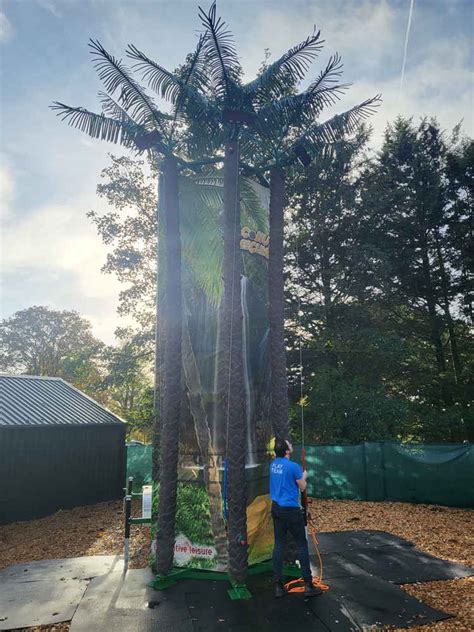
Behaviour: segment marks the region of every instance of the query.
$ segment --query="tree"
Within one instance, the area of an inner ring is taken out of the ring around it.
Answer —
[[[361,212],[357,205],[361,185],[360,172],[365,162],[368,133],[363,127],[352,139],[333,144],[332,151],[295,175],[288,187],[289,204],[292,211],[290,227],[287,231],[287,302],[289,309],[290,382],[294,435],[300,437],[300,415],[296,408],[303,403],[307,439],[319,442],[345,442],[394,436],[395,420],[400,420],[401,402],[389,400],[385,388],[386,380],[391,380],[398,369],[400,350],[398,338],[383,331],[383,316],[372,307],[372,273],[368,265],[368,252],[364,250]],[[300,402],[300,376],[304,381],[304,401]],[[303,375],[300,375],[300,344],[303,361]]]
[[[222,521],[222,495],[218,478],[220,465],[214,455],[216,448],[210,440],[210,429],[199,384],[201,379],[192,340],[202,339],[202,331],[196,331],[193,323],[189,324],[187,302],[196,303],[199,289],[206,303],[216,306],[222,299],[222,263],[224,252],[221,227],[221,215],[223,200],[223,178],[221,172],[209,175],[181,175],[179,184],[181,215],[181,238],[183,246],[183,287],[184,307],[183,330],[183,378],[196,436],[200,455],[205,468],[204,475],[210,502],[213,533],[222,558],[224,553],[220,546],[225,527]],[[155,217],[156,195],[153,173],[144,176],[144,161],[112,157],[112,164],[103,170],[98,192],[114,208],[102,215],[93,212],[89,214],[105,244],[112,246],[103,271],[115,275],[129,286],[119,295],[119,312],[136,317],[143,332],[141,347],[153,338],[154,314],[154,298],[156,294],[156,259],[155,255],[157,226]],[[242,221],[261,230],[265,229],[267,218],[249,181],[243,178],[240,183],[241,195]]]
[[[104,345],[93,336],[91,324],[75,311],[57,311],[44,306],[34,306],[17,312],[9,318],[3,320],[0,326],[0,364],[2,371],[52,377],[62,377],[91,394],[101,376],[98,360]]]
[[[107,405],[114,412],[127,421],[127,431],[129,435],[138,430],[144,435],[150,436],[153,426],[153,387],[152,374],[150,370],[153,354],[152,341],[148,336],[128,330],[118,330],[120,341],[119,346],[106,348],[104,355],[104,362],[106,369],[106,375],[104,379],[104,388],[107,398]]]
[[[457,338],[463,335],[464,327],[458,315],[459,310],[462,269],[461,258],[455,255],[463,240],[454,245],[454,225],[461,227],[464,210],[455,220],[456,208],[461,208],[465,192],[461,193],[454,174],[448,168],[449,142],[436,121],[423,119],[417,127],[409,120],[400,117],[386,129],[384,145],[378,160],[366,173],[362,201],[370,220],[370,228],[366,233],[374,255],[376,274],[373,279],[391,314],[391,320],[403,337],[407,337],[407,332],[431,353],[434,363],[427,358],[423,360],[427,371],[418,388],[411,395],[426,410],[430,405],[440,412],[444,409],[450,410],[454,422],[447,430],[452,441],[467,432],[469,412],[466,407],[468,386],[465,360]],[[457,421],[459,406],[463,407],[465,430],[461,430]],[[419,372],[419,359],[411,370]]]
[[[241,71],[232,38],[223,21],[216,17],[215,2],[207,13],[200,9],[200,15],[205,31],[187,77],[197,76],[200,89],[207,88],[211,99],[205,97],[177,75],[169,72],[151,60],[134,47],[129,47],[128,55],[134,59],[152,88],[171,100],[177,113],[182,105],[188,127],[188,147],[207,149],[211,138],[213,154],[224,146],[224,267],[224,289],[222,335],[222,375],[227,376],[228,388],[222,388],[223,409],[228,417],[228,435],[232,444],[228,446],[229,468],[229,545],[231,574],[238,584],[245,578],[246,550],[240,543],[246,541],[245,512],[245,436],[243,420],[243,396],[241,326],[239,282],[240,254],[238,250],[239,216],[239,138],[244,124],[255,121],[256,110],[263,110],[265,102],[271,102],[284,91],[288,76],[299,79],[320,46],[319,33],[315,32],[302,43],[289,51],[262,73],[255,81],[243,86],[240,79]],[[322,140],[355,120],[356,110],[334,119],[330,124],[308,127],[293,149],[299,156],[306,151],[303,145],[320,145]],[[302,120],[314,115],[322,107],[313,98],[319,92],[317,84],[294,105]],[[123,82],[123,68],[116,76],[117,65],[111,70],[109,56],[105,65],[100,61],[100,71],[106,79],[112,79],[108,89],[113,89]],[[201,49],[210,81],[206,82],[204,73],[193,74],[193,68],[198,67]],[[278,114],[294,113],[288,103],[276,102]],[[221,156],[205,157],[200,163],[223,161]],[[290,132],[291,122],[285,121],[285,133]],[[260,173],[251,165],[244,166],[253,173]],[[170,187],[164,186],[165,200]],[[158,134],[162,152],[163,138]],[[153,144],[158,132],[153,132]],[[283,344],[283,338],[280,334],[280,348]],[[267,118],[271,118],[271,109]]]
[[[164,574],[171,568],[174,549],[174,531],[176,508],[177,469],[179,446],[179,406],[181,398],[181,342],[182,334],[181,275],[181,252],[178,183],[179,157],[180,150],[176,135],[179,129],[178,120],[184,97],[201,104],[201,96],[192,88],[192,79],[199,71],[202,55],[202,39],[181,78],[159,68],[160,78],[157,82],[166,93],[172,92],[176,98],[173,115],[162,114],[151,99],[120,60],[116,59],[105,50],[99,42],[91,41],[90,46],[96,69],[109,94],[101,94],[103,113],[99,115],[81,108],[71,107],[57,102],[52,106],[62,118],[92,137],[114,142],[139,151],[149,151],[151,155],[163,155],[162,169],[163,179],[162,213],[167,261],[164,272],[165,309],[163,309],[165,333],[162,337],[157,330],[157,345],[160,338],[165,341],[163,357],[163,379],[164,387],[162,410],[158,435],[160,440],[160,493],[157,536],[157,572]],[[128,51],[129,58],[140,59],[139,51],[132,46]],[[155,376],[155,393],[158,389],[159,378]],[[118,103],[111,97],[118,92]]]
[[[298,161],[306,167],[313,161],[324,161],[342,139],[355,131],[360,122],[370,115],[378,104],[379,96],[368,100],[322,123],[317,120],[325,107],[333,105],[340,97],[346,87],[338,83],[342,65],[338,54],[333,55],[324,69],[303,93],[294,94],[297,83],[302,79],[312,59],[322,48],[318,33],[290,51],[274,64],[263,68],[261,75],[273,74],[284,59],[282,66],[287,84],[286,93],[259,109],[256,128],[258,141],[253,140],[254,153],[258,156],[259,166],[267,165],[270,173],[270,246],[269,269],[269,308],[272,386],[272,399],[271,416],[275,435],[281,437],[288,436],[288,391],[285,348],[284,279],[283,265],[284,251],[283,237],[284,233],[285,184],[286,173],[291,170],[293,178],[296,174],[293,165]]]

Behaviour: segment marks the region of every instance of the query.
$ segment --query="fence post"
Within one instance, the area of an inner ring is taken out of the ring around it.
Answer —
[[[129,546],[130,530],[131,522],[130,524],[131,514],[131,508],[132,496],[128,494],[125,498],[125,514],[124,537],[124,571],[126,572],[128,568],[129,556]]]

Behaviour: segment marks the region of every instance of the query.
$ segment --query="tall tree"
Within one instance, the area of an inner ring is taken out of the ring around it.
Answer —
[[[59,311],[43,306],[34,306],[17,312],[0,323],[0,361],[2,370],[33,375],[68,378],[77,383],[81,380],[87,380],[84,370],[91,371],[93,367],[89,366],[98,356],[104,345],[93,336],[91,324],[77,312],[67,310]]]
[[[157,536],[157,572],[164,574],[170,570],[173,558],[178,455],[179,447],[179,402],[181,398],[181,329],[181,248],[179,226],[178,169],[185,161],[179,157],[180,151],[177,135],[179,114],[184,98],[192,97],[199,104],[202,98],[192,87],[192,76],[199,72],[202,44],[200,39],[196,50],[189,62],[183,78],[169,73],[164,91],[178,91],[173,114],[167,115],[160,112],[151,98],[135,80],[127,67],[107,52],[99,42],[91,41],[90,46],[95,66],[109,94],[101,94],[103,113],[99,115],[82,108],[75,108],[57,102],[52,106],[62,118],[92,137],[114,142],[139,151],[148,151],[152,156],[163,155],[161,167],[163,178],[163,214],[167,264],[165,268],[164,286],[166,298],[165,325],[163,364],[163,379],[164,387],[162,413],[160,417],[160,493]],[[136,60],[138,50],[130,46],[128,55]],[[118,102],[111,97],[118,94]]]
[[[127,421],[129,434],[137,430],[147,437],[150,437],[153,425],[153,389],[148,370],[153,351],[146,336],[123,330],[118,332],[120,336],[119,346],[106,348],[104,355],[104,362],[106,373],[104,380],[104,390],[107,396],[107,404],[110,409]]]
[[[290,50],[267,68],[253,81],[245,85],[241,83],[241,70],[232,36],[224,21],[217,16],[215,2],[207,13],[200,8],[200,16],[204,28],[203,47],[209,79],[209,98],[198,102],[188,92],[183,99],[190,132],[190,145],[204,155],[203,163],[217,160],[208,156],[224,148],[224,289],[222,335],[222,396],[224,413],[227,417],[228,433],[230,443],[227,449],[229,465],[229,546],[231,575],[238,584],[244,580],[246,569],[246,550],[241,544],[246,542],[245,488],[245,436],[243,420],[243,395],[241,349],[241,315],[239,287],[240,256],[235,256],[238,246],[239,210],[238,182],[240,141],[245,126],[253,127],[260,118],[260,127],[269,129],[275,116],[279,115],[279,129],[272,139],[274,145],[281,148],[285,134],[290,140],[296,119],[306,124],[303,135],[295,142],[293,138],[285,149],[300,156],[308,155],[306,148],[318,147],[345,127],[353,125],[358,114],[365,116],[370,110],[370,102],[323,125],[309,125],[325,104],[331,103],[330,91],[338,92],[327,84],[323,90],[325,75],[295,102],[279,98],[287,95],[288,84],[301,79],[310,62],[321,48],[319,33],[315,31],[304,41]],[[144,76],[153,88],[175,101],[180,98],[181,92],[169,73],[136,49],[130,54],[138,60]],[[273,324],[278,320],[278,334],[273,326],[274,349],[278,348],[278,353],[271,353],[275,363],[274,378],[275,401],[286,397],[286,377],[280,366],[284,359],[283,319],[278,308],[278,318],[272,318]],[[278,434],[282,434],[287,425],[285,405],[279,407],[277,419]],[[279,274],[272,273],[272,279],[279,279],[278,298],[275,304],[282,307],[282,283],[281,264],[273,267]],[[263,170],[244,162],[243,169],[259,176],[271,165],[264,163]],[[282,217],[283,202],[279,200],[279,211]],[[247,135],[251,144],[252,130]]]
[[[343,113],[323,122],[318,120],[325,107],[334,105],[347,87],[338,83],[342,65],[338,53],[332,56],[323,70],[303,93],[293,94],[297,84],[303,77],[312,59],[322,47],[318,33],[284,55],[285,62],[280,69],[281,59],[262,71],[262,76],[273,73],[276,64],[279,74],[282,70],[287,83],[287,93],[259,108],[256,128],[258,140],[249,139],[251,151],[257,154],[260,168],[270,168],[270,243],[269,278],[269,309],[272,381],[272,398],[271,417],[276,436],[284,437],[288,435],[288,391],[285,353],[283,247],[286,173],[290,170],[295,175],[294,164],[298,161],[306,167],[314,160],[320,161],[332,153],[336,144],[341,142],[344,137],[354,132],[360,122],[369,116],[378,104],[379,97],[372,98]],[[298,54],[302,54],[302,58],[298,60]]]
[[[384,144],[378,162],[368,171],[363,202],[370,214],[372,243],[373,249],[378,251],[380,264],[377,280],[381,292],[392,309],[420,340],[429,345],[434,358],[430,389],[424,388],[424,395],[438,410],[449,409],[454,415],[455,407],[466,400],[466,387],[464,363],[457,339],[462,332],[461,322],[455,317],[459,296],[458,269],[449,264],[455,261],[453,247],[449,237],[454,208],[459,204],[459,191],[450,187],[447,167],[448,141],[435,120],[424,120],[416,127],[411,120],[399,118],[386,129]],[[453,440],[460,434],[454,422],[449,434]]]

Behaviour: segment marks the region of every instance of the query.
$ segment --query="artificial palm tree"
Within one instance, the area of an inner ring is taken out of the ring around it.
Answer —
[[[203,43],[201,39],[194,54],[190,56],[182,77],[175,76],[173,85],[179,86],[179,94],[172,115],[161,113],[152,99],[136,81],[127,67],[107,52],[99,42],[90,41],[90,46],[96,69],[108,93],[100,93],[103,113],[97,114],[80,107],[71,107],[56,101],[52,107],[64,121],[80,129],[92,137],[113,142],[138,151],[148,151],[153,161],[160,155],[160,168],[162,177],[160,203],[162,207],[159,215],[163,222],[164,244],[160,244],[166,253],[163,292],[166,298],[165,305],[158,305],[157,326],[164,329],[163,333],[157,334],[155,341],[164,340],[162,372],[163,378],[163,395],[160,419],[160,497],[158,513],[157,546],[157,568],[159,573],[165,573],[171,568],[174,548],[178,457],[179,449],[179,420],[182,385],[181,369],[182,363],[182,311],[180,222],[178,184],[179,168],[188,165],[180,155],[182,149],[177,136],[180,109],[188,90],[198,102],[199,94],[192,89],[193,81],[200,71]],[[118,92],[117,101],[111,96]],[[155,389],[159,379],[155,378]]]
[[[262,177],[266,172],[270,172],[270,223],[269,306],[272,388],[271,417],[275,435],[282,437],[288,436],[288,404],[284,331],[283,252],[283,222],[285,170],[297,160],[306,163],[328,149],[334,143],[355,130],[358,124],[372,112],[379,97],[373,98],[323,123],[318,122],[321,111],[336,102],[346,87],[337,81],[341,68],[341,60],[337,54],[331,57],[326,67],[304,93],[291,94],[296,84],[303,78],[311,63],[322,49],[320,34],[316,29],[302,42],[285,53],[277,60],[265,68],[255,80],[245,85],[240,84],[240,69],[231,35],[223,21],[216,17],[215,2],[207,14],[201,10],[201,18],[207,34],[205,47],[208,59],[212,60],[211,78],[215,87],[214,111],[222,111],[223,119],[232,122],[233,146],[226,145],[226,161],[231,162],[242,148],[246,169]],[[230,207],[225,215],[233,213]]]
[[[272,337],[272,419],[276,435],[284,436],[288,433],[286,371],[283,319],[283,231],[284,177],[282,169],[297,157],[304,160],[310,150],[319,148],[341,132],[347,132],[350,124],[370,106],[366,103],[322,125],[314,122],[322,107],[331,103],[343,87],[332,85],[332,77],[337,70],[338,58],[334,58],[320,78],[302,95],[288,96],[288,86],[300,80],[322,47],[319,32],[314,31],[308,38],[284,54],[253,81],[243,86],[241,80],[241,70],[232,36],[222,19],[217,17],[215,2],[207,13],[200,8],[200,16],[204,29],[203,46],[209,80],[207,88],[208,99],[196,99],[187,92],[184,110],[189,129],[192,147],[200,153],[203,162],[215,162],[215,153],[224,150],[224,202],[223,221],[224,243],[224,288],[221,354],[221,385],[218,391],[223,404],[223,415],[226,419],[228,442],[226,451],[229,465],[229,552],[231,577],[238,583],[244,582],[246,569],[245,462],[245,437],[243,415],[241,306],[240,301],[240,276],[241,262],[239,250],[240,217],[238,189],[241,141],[243,135],[245,159],[242,169],[260,177],[269,169],[271,173],[271,231],[273,235],[272,259],[270,263],[270,313]],[[151,86],[174,99],[180,93],[179,86],[170,84],[170,74],[135,48],[132,54],[138,61]],[[265,143],[262,160],[262,138]],[[295,138],[295,129],[300,132]]]

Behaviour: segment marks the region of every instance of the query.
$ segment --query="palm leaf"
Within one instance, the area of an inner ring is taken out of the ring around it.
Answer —
[[[186,106],[186,114],[195,121],[200,120],[212,113],[213,109],[208,100],[202,93],[207,89],[209,82],[206,72],[206,66],[204,60],[203,50],[205,37],[201,34],[196,49],[187,59],[188,64],[184,74],[181,80],[185,88],[178,96],[174,108],[174,118],[173,129],[184,111]],[[218,116],[218,112],[213,112],[214,116]],[[194,91],[189,95],[189,90]]]
[[[152,90],[175,105],[183,102],[183,99],[190,100],[199,111],[205,111],[210,107],[207,99],[204,95],[200,94],[192,84],[190,80],[194,73],[199,73],[204,38],[200,38],[197,49],[193,55],[189,69],[184,79],[179,78],[177,75],[167,70],[149,58],[135,46],[129,45],[127,52],[128,57],[138,61],[132,68],[139,70],[142,74],[142,79],[146,81]]]
[[[314,82],[310,85],[307,91],[309,93],[327,86],[332,85],[337,82],[342,73],[343,64],[340,54],[336,53],[330,57],[325,69],[321,71],[321,72]]]
[[[304,76],[312,62],[322,48],[324,41],[320,39],[320,32],[314,29],[312,34],[301,43],[289,50],[265,70],[253,81],[244,86],[244,90],[247,94],[254,95],[263,90],[274,95],[276,90],[283,94],[288,84],[288,77],[294,82],[300,81]]]
[[[207,14],[200,6],[199,13],[202,23],[206,30],[205,32],[204,49],[208,66],[209,74],[214,85],[217,97],[222,102],[225,98],[228,102],[232,100],[239,75],[241,70],[232,34],[227,28],[226,23],[220,18],[216,18],[216,4],[214,1]]]
[[[371,98],[343,113],[339,114],[320,124],[315,124],[309,127],[296,141],[292,143],[291,149],[296,150],[301,146],[313,156],[319,152],[325,144],[329,144],[337,142],[347,135],[354,133],[364,120],[373,114],[381,101],[381,96],[377,95]]]
[[[94,65],[108,92],[112,95],[119,90],[119,100],[134,120],[148,129],[157,129],[163,136],[167,136],[167,132],[164,118],[152,100],[132,77],[125,66],[106,51],[98,41],[90,40],[91,53],[95,61]]]
[[[186,268],[213,305],[218,305],[222,295],[223,234],[222,227],[223,195],[223,175],[221,171],[216,171],[204,176],[180,177],[181,232],[184,256],[187,263]],[[268,232],[268,210],[264,209],[256,192],[254,182],[247,178],[240,178],[241,204],[241,223],[263,232]]]
[[[282,130],[283,137],[290,127],[307,124],[317,118],[325,107],[333,106],[340,98],[345,90],[350,86],[346,84],[338,84],[337,79],[341,73],[342,64],[340,56],[336,53],[330,59],[326,67],[305,92],[295,95],[286,96],[273,102],[259,110],[258,122],[264,128],[272,130],[276,128]]]
[[[71,107],[59,102],[55,102],[50,108],[56,111],[58,116],[63,120],[67,121],[70,126],[77,128],[89,135],[92,138],[96,138],[128,147],[135,147],[135,143],[137,136],[142,135],[145,131],[143,127],[131,121],[119,120],[105,116],[104,114],[97,114],[80,107]]]
[[[255,189],[255,181],[246,177],[240,177],[239,183],[242,221],[246,223],[250,222],[254,226],[256,230],[264,231],[268,231],[268,210],[263,207],[259,197]],[[205,196],[210,195],[213,206],[219,206],[219,215],[222,211],[223,207],[223,195],[224,179],[222,171],[216,171],[203,176],[193,176],[189,178],[199,190],[199,194]]]
[[[313,123],[325,108],[332,106],[340,99],[344,91],[349,86],[343,85],[324,86],[311,92],[307,91],[300,94],[283,98],[262,109],[259,113],[257,125],[261,135],[274,135],[276,129],[280,131],[280,137],[284,137],[292,127],[301,127]]]
[[[242,209],[242,223],[250,224],[253,229],[263,232],[268,233],[269,227],[269,222],[268,209],[263,206],[260,198],[256,191],[256,186],[260,186],[254,182],[251,178],[242,177],[240,181],[241,211]]]
[[[181,234],[183,253],[186,263],[185,269],[193,276],[197,284],[205,293],[210,303],[218,306],[222,293],[223,238],[220,219],[223,202],[221,189],[211,184],[204,186],[197,186],[195,181],[188,177],[180,177]]]
[[[136,121],[113,99],[106,93],[100,91],[98,94],[100,102],[101,102],[104,115],[122,122],[128,123],[132,125],[137,125]]]

